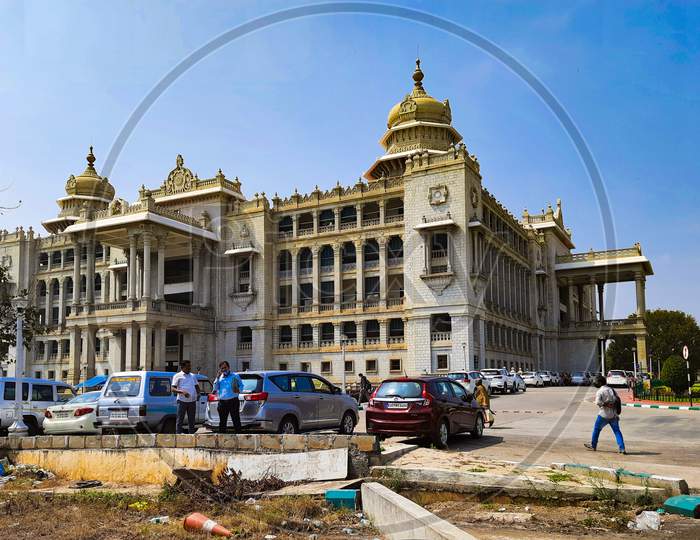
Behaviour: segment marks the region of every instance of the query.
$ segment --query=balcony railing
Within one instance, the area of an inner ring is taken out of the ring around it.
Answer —
[[[237,346],[237,349],[240,350],[252,350],[252,342],[239,342]]]
[[[356,301],[351,301],[347,302],[342,302],[341,305],[341,311],[346,311],[355,309],[356,305]]]
[[[356,268],[356,263],[354,262],[350,263],[343,263],[342,267],[342,271],[345,272],[350,271],[354,271]]]
[[[313,311],[313,304],[310,303],[308,304],[299,305],[298,310],[299,313],[309,313]]]
[[[293,345],[294,344],[290,341],[286,341],[288,342],[279,342],[277,346],[278,349],[291,349]]]
[[[389,267],[395,267],[403,265],[403,257],[393,257],[387,259],[387,263]]]
[[[380,338],[378,337],[365,337],[364,340],[364,345],[378,345],[380,342]]]
[[[331,265],[320,266],[320,272],[323,274],[332,273],[334,269],[334,267],[335,266]]]
[[[379,299],[375,297],[364,298],[363,304],[365,309],[370,308],[375,308],[379,307]]]
[[[299,229],[297,234],[298,234],[299,237],[304,236],[308,236],[313,234],[313,228],[305,228],[303,229]]]
[[[405,342],[405,337],[403,336],[389,336],[387,340],[388,344],[401,344]]]
[[[314,348],[314,342],[312,341],[300,341],[298,345],[300,349],[307,349]]]
[[[311,275],[313,271],[313,268],[311,267],[300,267],[299,270],[299,275],[302,276]]]
[[[374,218],[362,219],[362,226],[364,227],[375,226],[380,224],[380,220],[379,217]]]
[[[393,307],[402,306],[404,303],[404,299],[403,297],[393,298],[391,297],[387,299],[387,306],[389,307]]]
[[[398,222],[403,222],[404,218],[403,214],[399,215],[389,215],[385,216],[385,222],[386,224]]]
[[[364,269],[369,269],[367,270],[375,269],[379,267],[379,263],[378,259],[373,261],[364,261]]]
[[[288,239],[293,237],[293,231],[281,231],[279,232],[278,233],[278,239],[283,240]]]
[[[292,270],[279,270],[278,273],[279,278],[282,279],[288,279],[292,277]]]
[[[335,230],[335,224],[333,223],[328,223],[330,224],[320,225],[318,228],[318,232],[321,233],[331,232]]]
[[[353,346],[357,345],[357,339],[355,338],[350,338],[343,340],[343,342],[346,346]]]
[[[340,230],[346,230],[353,229],[357,228],[357,222],[356,221],[352,222],[340,223]]]
[[[320,342],[320,346],[323,348],[333,347],[335,343],[334,339],[326,340],[328,339],[322,339]]]
[[[334,303],[321,303],[320,306],[320,311],[322,312],[333,311],[334,309]]]
[[[278,309],[278,314],[283,315],[287,314],[291,314],[292,311],[292,307],[290,306],[279,306]]]
[[[431,342],[447,342],[451,341],[451,332],[432,332],[431,335]]]

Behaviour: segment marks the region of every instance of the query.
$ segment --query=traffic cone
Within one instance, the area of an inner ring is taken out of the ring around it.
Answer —
[[[199,513],[194,512],[186,517],[183,523],[185,530],[192,532],[202,532],[216,536],[229,537],[233,536],[231,532],[214,521]]]

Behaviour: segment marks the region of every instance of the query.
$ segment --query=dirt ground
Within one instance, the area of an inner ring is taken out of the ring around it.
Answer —
[[[700,521],[673,515],[663,515],[661,530],[638,532],[627,529],[627,523],[634,520],[637,512],[641,510],[651,510],[656,508],[638,508],[610,501],[584,501],[580,503],[519,499],[502,496],[479,499],[473,496],[442,492],[403,492],[402,494],[439,516],[482,540],[535,539],[562,540],[589,539],[676,538],[685,540],[700,539]],[[515,519],[532,515],[530,519],[522,523],[508,523],[511,514],[518,514]],[[505,523],[497,523],[501,515]]]
[[[154,493],[131,494],[118,489],[89,490],[67,493],[58,485],[54,491],[38,492],[34,490],[10,492],[0,490],[0,530],[5,538],[50,538],[54,540],[119,540],[151,538],[195,538],[200,536],[183,530],[183,517],[196,510],[231,530],[236,538],[261,539],[273,534],[277,539],[308,539],[311,534],[316,534],[318,539],[374,539],[382,536],[369,526],[363,526],[355,512],[329,508],[320,498],[306,497],[283,497],[257,500],[254,505],[238,502],[223,506],[195,502],[184,496],[167,489]],[[150,517],[169,515],[170,522],[166,524],[149,524]],[[352,535],[342,529],[352,529]]]

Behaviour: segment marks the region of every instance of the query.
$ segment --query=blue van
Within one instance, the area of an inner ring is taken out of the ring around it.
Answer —
[[[171,390],[172,379],[175,373],[155,371],[129,371],[112,374],[103,388],[97,404],[97,423],[104,431],[115,430],[134,430],[164,433],[174,433],[176,422],[176,397]],[[196,424],[204,424],[208,396],[212,391],[212,384],[205,375],[196,375],[200,389],[197,403]]]

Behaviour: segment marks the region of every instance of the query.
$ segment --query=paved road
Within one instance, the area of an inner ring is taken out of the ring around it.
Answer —
[[[485,430],[484,438],[475,441],[466,436],[455,436],[450,443],[450,452],[466,452],[494,459],[511,460],[534,464],[548,464],[555,461],[574,462],[626,468],[633,471],[680,476],[686,479],[691,487],[700,490],[700,418],[700,411],[683,411],[623,408],[621,425],[628,452],[626,456],[618,454],[612,431],[607,426],[602,433],[598,452],[585,450],[583,443],[590,440],[590,434],[597,409],[592,402],[595,388],[555,387],[531,390],[515,395],[494,396],[491,407],[496,413],[496,422],[493,428]],[[434,467],[450,455],[434,450]],[[358,427],[358,431],[364,431],[364,421]]]

